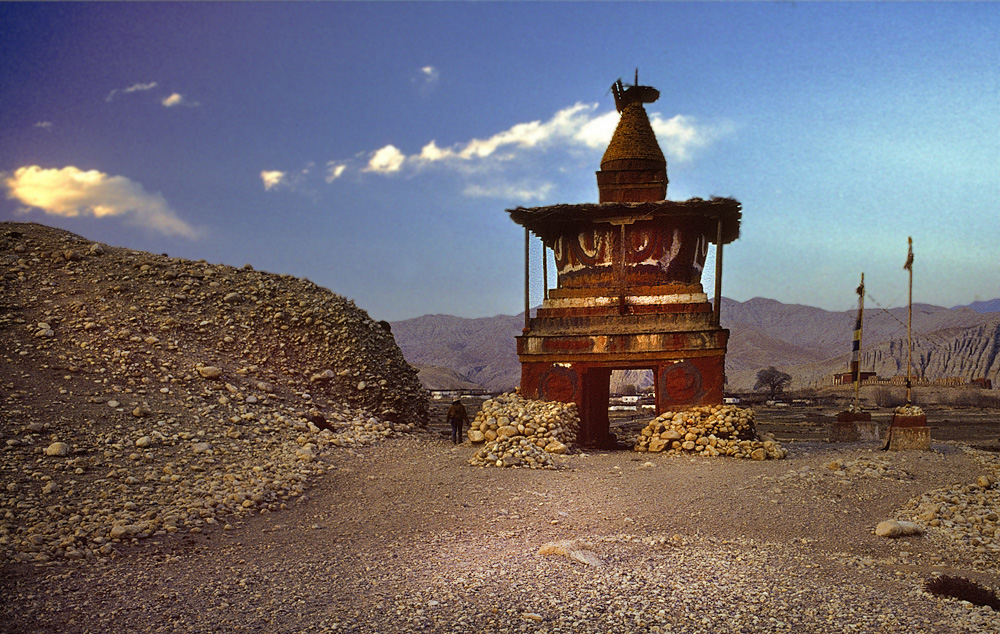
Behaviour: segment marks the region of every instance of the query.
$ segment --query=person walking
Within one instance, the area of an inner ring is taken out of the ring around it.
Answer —
[[[453,443],[457,444],[461,442],[462,432],[464,425],[468,423],[468,415],[466,410],[460,399],[456,399],[450,407],[447,413],[447,419],[451,426],[452,438]]]

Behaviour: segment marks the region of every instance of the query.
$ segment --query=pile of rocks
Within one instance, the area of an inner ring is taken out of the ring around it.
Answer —
[[[679,412],[667,411],[657,417],[641,430],[634,448],[637,452],[693,453],[713,457],[722,455],[759,460],[785,458],[788,452],[772,439],[759,439],[756,433],[753,410],[727,405],[701,406]]]
[[[111,558],[118,544],[167,533],[203,532],[245,514],[275,511],[304,492],[311,476],[330,467],[332,448],[365,446],[427,425],[427,395],[387,329],[348,300],[303,279],[101,245],[61,230],[28,223],[0,223],[0,363],[5,369],[0,378],[0,473],[5,473],[0,504],[0,561]]]
[[[925,414],[924,410],[917,405],[911,404],[896,407],[893,414],[897,416],[910,417],[921,416]]]
[[[520,437],[491,441],[482,446],[467,463],[474,466],[521,467],[534,468],[554,468],[555,465],[551,455],[526,438]]]
[[[976,478],[975,482],[964,485],[934,490],[912,499],[896,514],[898,518],[912,521],[925,528],[930,535],[951,539],[972,547],[975,552],[996,554],[1000,553],[1000,455],[967,448],[967,452],[971,453],[984,467],[984,473]]]
[[[575,443],[579,426],[579,419],[575,404],[529,400],[514,391],[485,401],[472,423],[467,437],[474,444],[485,443],[468,462],[473,465],[484,466],[525,466],[535,468],[549,467],[554,465],[550,454],[564,454],[569,452]]]

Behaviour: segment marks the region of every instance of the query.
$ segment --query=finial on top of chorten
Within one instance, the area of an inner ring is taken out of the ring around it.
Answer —
[[[636,67],[635,76],[635,83],[631,85],[624,84],[620,78],[612,85],[611,89],[614,95],[617,111],[622,112],[625,107],[633,103],[651,103],[656,101],[659,97],[659,91],[653,87],[647,86],[642,86],[638,84],[638,70]]]

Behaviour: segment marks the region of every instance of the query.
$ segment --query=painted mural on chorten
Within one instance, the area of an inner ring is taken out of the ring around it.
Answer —
[[[561,287],[584,287],[603,282],[607,283],[622,282],[632,285],[700,284],[709,242],[702,222],[673,222],[669,228],[653,221],[641,221],[626,225],[602,224],[586,228],[575,234],[563,234],[553,241],[552,247]],[[616,262],[623,262],[624,271],[616,271]],[[615,256],[621,251],[624,242],[624,259]]]

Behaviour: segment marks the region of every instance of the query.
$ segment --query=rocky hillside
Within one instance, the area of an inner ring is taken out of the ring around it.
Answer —
[[[773,365],[794,376],[793,387],[820,385],[833,374],[847,371],[856,311],[831,312],[811,307],[782,304],[773,300],[757,298],[742,303],[723,299],[723,325],[731,329],[730,352],[727,358],[727,372],[730,383],[736,389],[751,389],[759,368]],[[996,382],[997,370],[992,355],[987,352],[990,346],[987,325],[999,318],[996,313],[979,313],[971,307],[946,308],[916,303],[913,308],[914,354],[914,375],[933,379],[942,377],[991,378]],[[905,373],[905,346],[907,309],[903,307],[886,310],[869,304],[865,312],[862,368],[885,378]]]
[[[944,377],[959,377],[967,381],[978,378],[989,378],[996,385],[1000,379],[1000,313],[984,314],[985,323],[967,328],[947,328],[913,335],[913,365],[912,376],[932,379]],[[861,367],[866,371],[873,371],[882,377],[906,375],[905,359],[907,355],[905,331],[900,336],[884,342],[866,345],[862,355]],[[818,363],[787,367],[786,371],[794,375],[798,384],[804,386],[820,382],[832,373],[844,372],[848,366],[849,355],[845,354]]]
[[[0,223],[0,426],[6,515],[0,515],[0,555],[30,558],[106,556],[113,541],[205,527],[232,514],[275,508],[302,491],[302,484],[327,446],[363,444],[426,425],[429,405],[415,370],[405,361],[386,323],[376,323],[352,302],[304,279],[179,259],[93,243],[68,232],[28,223]]]

